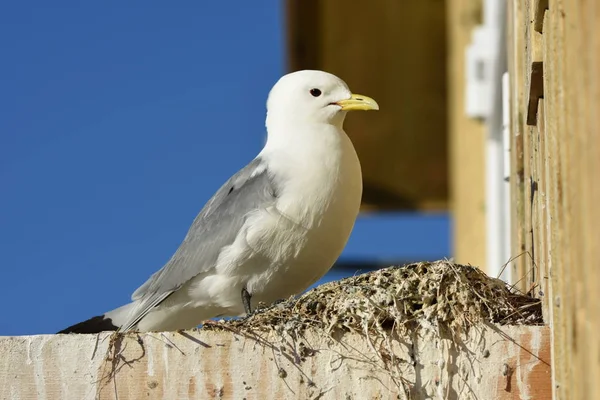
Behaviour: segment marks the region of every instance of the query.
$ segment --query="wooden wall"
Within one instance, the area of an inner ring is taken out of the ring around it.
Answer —
[[[381,110],[376,113],[354,113],[348,116],[345,127],[355,145],[362,164],[364,181],[363,205],[365,209],[390,210],[445,210],[448,202],[447,113],[446,92],[446,32],[445,1],[435,0],[404,1],[382,0],[376,3],[339,0],[318,1],[312,0],[287,0],[287,11],[289,70],[320,69],[336,74],[346,81],[353,91],[373,97],[378,101]]]
[[[554,398],[561,399],[600,399],[600,303],[600,134],[600,3],[596,0],[507,0],[508,65],[510,78],[512,235],[513,274],[517,287],[544,299],[546,320],[553,332]],[[404,208],[445,208],[450,181],[454,221],[455,255],[458,261],[482,266],[485,261],[484,133],[482,125],[464,117],[464,51],[481,16],[482,0],[412,1],[381,1],[378,8],[363,2],[289,0],[288,5],[290,69],[321,68],[341,75],[355,91],[366,91],[380,102],[382,112],[375,118],[369,115],[351,116],[347,124],[365,168],[365,203],[377,209]],[[450,161],[452,177],[447,182],[446,165]]]
[[[486,135],[485,126],[482,122],[468,117],[465,113],[465,92],[466,82],[465,59],[465,49],[471,43],[473,29],[482,22],[482,0],[451,0],[447,9],[448,73],[448,98],[450,165],[450,195],[453,218],[453,256],[456,262],[482,267],[486,265],[485,166],[485,143]]]
[[[514,196],[514,254],[526,253],[515,266],[523,278],[520,287],[544,298],[546,319],[553,331],[554,399],[600,399],[600,142],[600,3],[594,0],[509,0],[509,69],[511,80],[511,116],[513,160],[511,179]]]

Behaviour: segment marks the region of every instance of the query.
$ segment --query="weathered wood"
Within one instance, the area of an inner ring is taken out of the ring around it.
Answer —
[[[333,337],[309,331],[302,337],[292,337],[286,334],[240,335],[231,332],[187,331],[180,333],[159,333],[135,334],[112,340],[108,333],[97,335],[66,335],[15,337],[0,337],[0,399],[67,399],[259,399],[357,399],[408,398],[402,388],[408,390],[412,399],[436,398],[453,399],[498,399],[549,398],[551,390],[550,371],[550,336],[548,327],[528,327],[480,325],[458,340],[444,339],[429,331],[404,340],[370,341],[357,333]]]
[[[523,111],[522,106],[525,100],[525,53],[521,50],[525,45],[524,2],[512,1],[509,5],[507,14],[508,18],[507,25],[507,58],[510,77],[510,92],[511,160],[510,173],[511,195],[511,238],[512,260],[508,266],[515,281],[514,286],[525,293],[528,281],[528,261],[530,256],[527,252],[526,239],[528,233],[524,223],[526,219],[525,212],[528,200],[525,195],[525,187],[527,183],[525,177],[525,167],[524,140],[526,127],[525,122],[526,116]]]
[[[590,0],[553,0],[546,4],[539,0],[511,0],[509,4],[509,23],[514,25],[509,40],[510,71],[514,104],[511,115],[515,138],[523,134],[523,188],[525,201],[515,205],[513,224],[517,231],[530,234],[519,236],[513,247],[513,253],[528,252],[527,262],[521,267],[523,275],[530,270],[536,272],[528,277],[525,289],[535,288],[532,293],[543,296],[545,317],[553,331],[554,399],[600,399],[600,344],[597,333],[600,329],[600,309],[597,299],[600,287],[600,187],[597,183],[600,172],[600,81],[600,4]],[[536,93],[535,81],[527,74],[533,62],[543,62],[543,94],[533,126],[523,127],[521,117],[531,105],[520,95],[521,91]],[[519,171],[518,158],[513,158],[513,171]],[[517,178],[512,190],[519,190]]]

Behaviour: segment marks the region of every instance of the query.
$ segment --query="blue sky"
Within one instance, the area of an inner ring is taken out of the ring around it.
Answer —
[[[265,101],[271,85],[286,71],[284,13],[281,1],[254,2],[179,2],[166,5],[84,2],[65,7],[52,2],[4,2],[0,7],[0,77],[0,248],[2,255],[0,294],[3,315],[0,321],[0,335],[50,333],[128,302],[131,292],[172,255],[198,211],[223,181],[255,156],[263,145]],[[447,219],[444,215],[424,218],[397,216],[390,218],[361,219],[344,257],[427,257],[438,258],[448,254]],[[409,235],[400,233],[407,223],[415,229]],[[376,235],[388,235],[383,242]]]

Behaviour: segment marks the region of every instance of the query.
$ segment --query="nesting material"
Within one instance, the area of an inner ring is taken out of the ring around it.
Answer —
[[[487,276],[477,268],[438,260],[387,268],[322,285],[302,295],[259,310],[247,318],[205,324],[201,332],[112,334],[92,343],[76,348],[85,350],[69,360],[89,357],[88,353],[103,354],[102,361],[92,372],[81,374],[97,393],[125,393],[125,397],[147,392],[149,396],[170,398],[181,397],[182,390],[208,390],[209,397],[304,398],[338,399],[373,398],[425,399],[433,398],[464,399],[496,398],[510,392],[512,398],[530,398],[531,382],[542,381],[550,389],[550,338],[540,327],[500,327],[500,325],[539,325],[543,323],[540,300],[515,292],[503,282]],[[61,354],[58,349],[70,348],[58,340],[77,340],[77,335],[56,335],[56,350],[44,350],[44,354]],[[48,368],[62,376],[73,370],[71,361],[61,368]],[[207,330],[229,330],[227,335]],[[24,369],[30,362],[23,361]]]
[[[391,267],[324,284],[300,296],[257,311],[247,319],[222,321],[218,324],[205,325],[205,329],[214,329],[219,327],[253,331],[262,330],[293,331],[299,333],[309,328],[315,328],[330,333],[335,330],[364,332],[373,329],[378,331],[391,329],[400,334],[418,327],[448,328],[455,333],[468,331],[475,324],[489,322],[502,325],[537,325],[543,323],[540,300],[517,292],[502,281],[488,276],[476,267],[457,264],[445,260],[433,262],[422,262],[396,267]]]

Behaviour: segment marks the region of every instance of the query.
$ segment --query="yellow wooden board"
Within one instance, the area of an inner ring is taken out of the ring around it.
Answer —
[[[364,184],[363,209],[392,210],[410,209],[443,210],[448,207],[448,133],[446,87],[446,18],[444,1],[382,1],[377,3],[336,0],[321,1],[289,0],[287,4],[289,69],[321,69],[336,74],[346,81],[353,91],[376,98],[381,108],[378,113],[349,114],[345,127],[355,145],[363,168]]]

